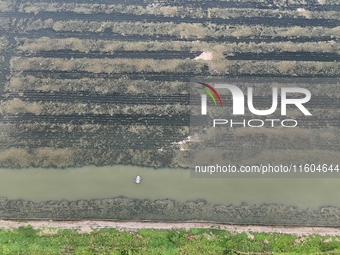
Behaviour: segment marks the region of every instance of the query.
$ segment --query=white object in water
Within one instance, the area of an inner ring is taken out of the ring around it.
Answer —
[[[134,179],[134,182],[137,184],[141,183],[142,179],[140,176],[136,176]]]

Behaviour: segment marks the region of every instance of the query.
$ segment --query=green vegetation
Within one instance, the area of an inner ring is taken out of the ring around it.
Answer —
[[[210,254],[241,255],[245,254],[254,255],[279,254],[327,254],[331,255],[340,254],[340,246],[339,237],[335,236],[306,235],[298,236],[289,234],[267,233],[233,233],[213,227],[209,229],[169,230],[160,230],[144,229],[136,231],[121,231],[114,229],[94,229],[88,233],[74,230],[41,229],[35,230],[30,225],[9,231],[5,230],[0,230],[0,253],[4,255],[10,255],[14,254],[21,255],[38,255],[42,254],[47,255],[74,255],[78,254],[87,255],[96,255],[115,254],[119,255],[132,254],[179,254],[183,255]]]

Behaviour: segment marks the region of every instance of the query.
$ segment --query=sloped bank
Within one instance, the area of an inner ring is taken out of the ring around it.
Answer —
[[[218,205],[210,204],[203,200],[190,201],[183,203],[179,203],[174,200],[166,199],[159,200],[139,199],[134,199],[123,197],[115,197],[117,198],[70,201],[50,201],[39,203],[22,200],[10,200],[6,198],[0,198],[0,219],[41,219],[64,220],[99,219],[125,220],[176,221],[206,221],[220,223],[243,224],[284,225],[325,226],[340,226],[340,208],[336,207],[323,207],[315,210],[311,209],[302,209],[298,207],[279,204],[248,205],[244,203],[238,206],[234,205]]]

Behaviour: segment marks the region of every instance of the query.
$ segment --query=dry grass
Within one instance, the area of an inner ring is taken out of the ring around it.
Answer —
[[[9,12],[13,11],[13,5],[11,1],[1,1],[0,4],[0,12]]]
[[[283,164],[281,162],[286,162],[290,164],[323,164],[327,163],[328,165],[332,164],[335,165],[339,163],[338,159],[340,154],[336,151],[320,150],[315,149],[313,150],[295,150],[291,149],[289,150],[285,150],[265,151],[261,152],[257,157],[251,158],[246,159],[241,162],[242,165],[256,165],[263,164],[264,161],[266,164],[279,165]]]
[[[73,165],[72,152],[72,150],[67,148],[65,149],[43,148],[37,148],[34,152],[34,164],[37,165],[44,167],[52,166],[61,167],[65,167]]]
[[[79,59],[46,58],[34,57],[30,58],[14,57],[11,60],[11,68],[18,70],[54,70],[77,71],[81,70],[84,71],[97,73],[100,72],[108,73],[135,72],[147,71],[162,72],[162,71],[169,72],[179,72],[196,71],[199,73],[204,63],[192,60],[181,60],[177,59],[167,60],[139,59],[86,59],[88,58]]]
[[[2,36],[1,38],[0,36],[0,52],[4,52],[6,50],[9,45],[9,43],[6,37]]]
[[[223,18],[228,19],[244,17],[258,17],[291,18],[303,17],[308,18],[328,18],[339,19],[338,13],[334,11],[326,11],[322,12],[318,11],[308,11],[303,9],[294,11],[274,10],[257,9],[243,8],[207,8],[207,17],[212,18]]]
[[[282,61],[277,64],[277,67],[280,73],[285,74],[294,74],[297,63],[296,61]]]
[[[18,50],[25,51],[36,52],[40,51],[61,50],[71,50],[76,51],[87,52],[92,49],[91,48],[93,44],[94,43],[89,40],[84,40],[76,38],[54,39],[52,39],[48,37],[39,37],[41,38],[33,39],[28,39],[16,38],[17,42],[19,43]]]
[[[288,42],[266,43],[242,43],[225,45],[226,47],[221,46],[221,50],[228,53],[241,52],[259,53],[282,52],[306,52],[331,53],[335,53],[340,54],[340,44],[333,40],[334,41],[322,42],[314,42],[298,43]],[[217,47],[219,46],[214,46]]]
[[[297,61],[278,61],[280,62],[272,61],[232,61],[233,65],[237,65],[233,69],[237,67],[240,74],[277,74],[294,76],[307,75],[323,75],[336,76],[340,74],[340,63],[336,62],[319,62]]]
[[[340,37],[340,26],[333,28],[329,31],[328,30],[328,35],[335,36],[336,37]]]
[[[178,9],[177,7],[165,6],[166,7],[161,7],[160,9],[161,13],[165,16],[169,16],[172,17],[177,16]]]
[[[35,3],[33,2],[28,3],[23,3],[19,5],[19,12],[32,13],[36,14],[43,11],[46,12],[57,12],[62,10],[63,8],[59,4],[51,2],[52,3],[44,2]]]
[[[234,32],[233,31],[232,36],[237,37],[235,38],[246,37],[250,37],[248,36],[254,35],[254,34],[251,28],[244,26],[246,27],[242,27],[238,29]]]
[[[235,135],[240,137],[245,136],[251,136],[255,137],[259,135],[265,135],[269,139],[276,138],[285,140],[286,139],[296,139],[294,138],[308,139],[312,138],[314,134],[316,131],[310,129],[308,130],[304,128],[298,128],[290,129],[289,132],[284,128],[282,128],[278,127],[274,129],[264,128],[241,128],[235,129],[233,130]]]
[[[11,148],[0,151],[0,166],[3,167],[20,167],[20,168],[32,166],[49,167],[65,167],[74,165],[73,152],[71,149],[60,149],[48,148],[43,147],[41,148],[35,149],[29,152],[22,148]]]
[[[0,28],[6,30],[10,29],[11,25],[11,19],[9,18],[0,17]]]
[[[328,127],[328,128],[324,130],[320,130],[319,133],[321,139],[328,140],[336,140],[340,141],[340,131],[338,127]]]
[[[40,231],[36,234],[39,236],[47,236],[52,235],[52,236],[57,234],[59,230],[57,229],[47,228],[43,228],[38,230]]]
[[[59,39],[44,37],[34,39],[26,38],[16,38],[19,45],[17,50],[34,52],[56,50],[70,50],[84,52],[94,51],[113,52],[117,50],[136,51],[150,51],[169,50],[178,51],[182,50],[193,51],[204,51],[222,44],[199,42],[170,41],[160,42],[156,41],[140,42],[133,42],[109,40],[83,39],[73,38]],[[231,47],[227,44],[223,46],[223,50],[227,50]]]
[[[67,31],[71,32],[75,31],[82,32],[90,31],[95,32],[102,32],[106,29],[110,29],[115,32],[124,35],[148,35],[152,36],[159,35],[167,35],[180,36],[186,38],[203,38],[207,36],[214,37],[220,37],[222,33],[225,36],[233,36],[233,32],[237,36],[247,36],[251,35],[258,36],[270,36],[274,37],[279,36],[296,36],[317,37],[336,34],[337,30],[333,28],[317,27],[301,27],[297,26],[291,27],[276,27],[256,25],[242,26],[219,25],[212,23],[205,25],[197,23],[193,24],[185,23],[176,24],[172,22],[134,22],[134,23],[122,21],[123,22],[107,21],[92,21],[80,20],[57,21],[36,19],[34,20],[28,20],[26,23],[18,24],[18,29],[27,31],[47,28],[51,28],[57,31]]]
[[[202,24],[194,24],[182,23],[176,26],[168,32],[170,35],[174,35],[178,36],[178,35],[182,38],[192,38],[190,37],[204,38],[206,35],[206,30]]]
[[[42,107],[39,103],[35,102],[31,103],[32,102],[25,102],[17,98],[14,98],[14,99],[3,102],[1,102],[1,108],[0,110],[1,114],[11,114],[28,113],[32,113],[38,115],[42,112]]]
[[[21,79],[17,77],[12,77],[9,82],[9,84],[8,88],[10,88],[10,89],[15,91],[20,89],[23,85],[24,84],[22,79]]]
[[[236,61],[220,60],[218,56],[210,61],[181,60],[177,59],[167,60],[139,59],[86,59],[88,58],[78,59],[47,58],[31,57],[33,58],[14,57],[11,60],[11,67],[15,70],[53,70],[76,71],[84,71],[96,73],[102,72],[107,73],[119,73],[126,72],[130,73],[139,72],[176,72],[180,73],[191,72],[201,73],[201,69],[204,65],[208,65],[210,72],[214,74],[227,74],[232,70],[236,70],[240,74],[280,74],[296,76],[303,75],[313,75],[326,74],[334,76],[340,74],[340,63],[336,62],[321,62],[305,61],[301,62],[297,61]]]
[[[10,81],[6,83],[5,89],[6,91],[17,92],[30,90],[47,91],[86,91],[99,93],[103,94],[116,92],[121,93],[127,93],[127,91],[147,94],[151,91],[156,95],[167,95],[175,93],[178,94],[186,94],[188,88],[186,83],[177,81],[171,82],[163,81],[133,80],[126,78],[122,78],[112,81],[112,79],[92,79],[88,78],[76,79],[67,79],[39,78],[28,75],[29,76],[22,76],[19,74],[10,78]],[[157,86],[157,90],[153,89]]]
[[[29,2],[31,3],[21,3],[19,6],[19,11],[28,13],[49,12],[68,11],[72,12],[89,14],[94,13],[122,13],[138,15],[148,14],[149,15],[162,15],[170,17],[178,17],[182,16],[200,18],[222,18],[227,19],[243,17],[282,17],[286,18],[299,17],[305,17],[307,16],[313,18],[339,18],[336,12],[327,12],[307,11],[294,11],[262,10],[251,8],[209,8],[205,10],[201,8],[193,9],[189,7],[163,6],[158,4],[150,5],[146,7],[139,5],[113,4],[96,4],[94,9],[93,4],[85,3],[58,3],[50,2],[52,3],[44,2],[35,3]],[[11,7],[10,3],[3,2],[3,8],[7,9]]]
[[[12,148],[0,151],[0,166],[5,167],[26,167],[30,165],[31,163],[32,158],[26,150],[21,148]]]
[[[44,114],[58,115],[65,114],[108,114],[112,116],[119,114],[140,114],[142,115],[147,114],[166,115],[170,112],[173,112],[173,114],[184,114],[189,112],[190,108],[189,106],[179,105],[164,105],[160,106],[150,105],[135,105],[113,104],[107,104],[85,103],[69,103],[49,102],[44,103],[39,103],[39,113]]]

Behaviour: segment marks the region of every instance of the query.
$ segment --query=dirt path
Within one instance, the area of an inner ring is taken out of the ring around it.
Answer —
[[[41,228],[73,229],[77,229],[81,233],[87,233],[92,231],[92,229],[105,228],[105,227],[112,228],[116,228],[122,230],[135,230],[144,228],[161,229],[185,229],[187,230],[191,228],[217,228],[237,233],[244,232],[256,232],[277,233],[281,233],[299,235],[308,235],[312,234],[329,235],[340,235],[340,228],[322,227],[295,227],[273,226],[250,226],[246,225],[242,226],[238,225],[230,225],[207,223],[196,223],[192,222],[184,223],[179,223],[143,222],[128,222],[106,221],[21,221],[23,222],[15,221],[10,221],[0,220],[0,228],[5,229],[17,228],[23,226],[31,225],[34,229]]]

